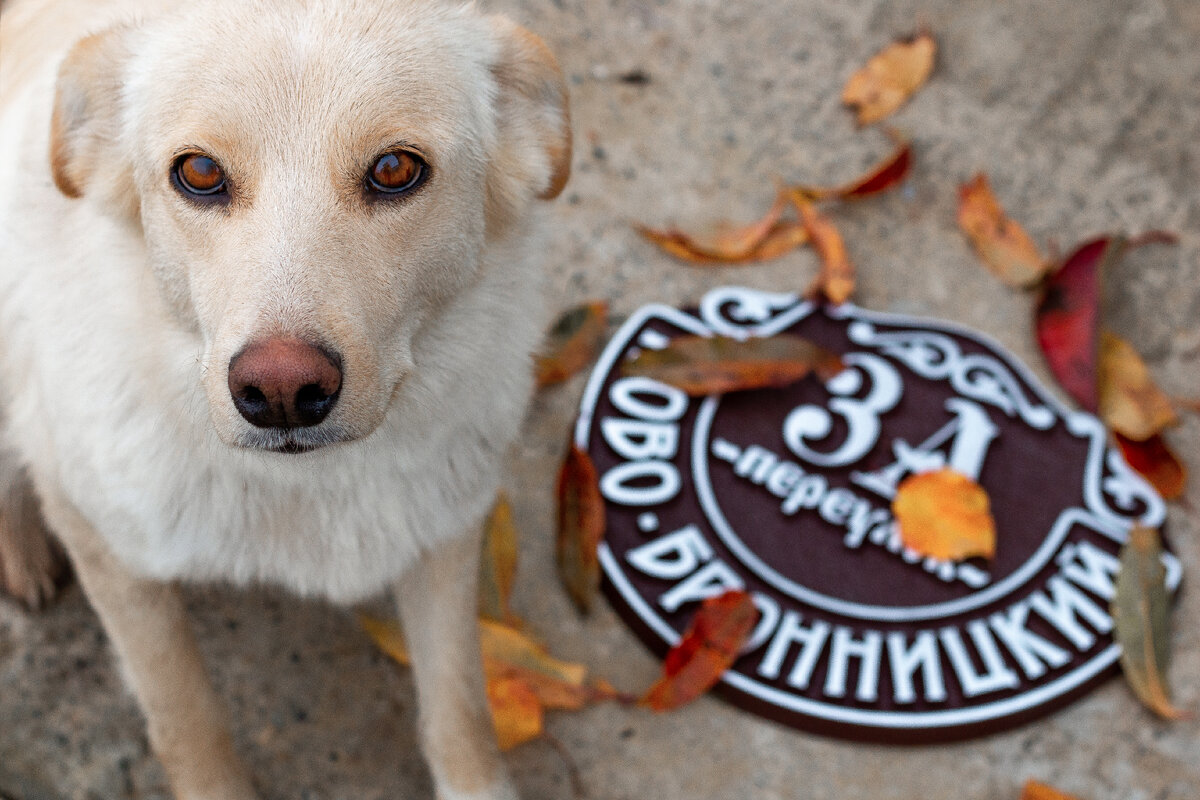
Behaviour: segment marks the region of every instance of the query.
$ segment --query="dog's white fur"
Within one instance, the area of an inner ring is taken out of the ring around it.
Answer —
[[[511,798],[483,706],[473,620],[478,523],[491,503],[531,389],[529,356],[545,324],[529,229],[535,199],[557,195],[569,169],[570,141],[562,76],[540,40],[504,19],[421,0],[15,0],[0,16],[0,386],[6,448],[0,458],[6,493],[20,499],[31,481],[47,522],[64,544],[120,655],[148,719],[150,735],[181,800],[252,798],[191,642],[172,580],[265,582],[347,603],[394,586],[414,656],[429,760],[440,798]],[[308,453],[273,453],[287,436],[254,428],[237,414],[227,385],[230,358],[250,342],[272,335],[315,340],[341,353],[345,376],[337,406],[321,425],[290,434]],[[361,182],[375,155],[398,143],[420,149],[431,165],[431,180],[400,203],[365,199]],[[170,164],[183,147],[217,155],[236,191],[225,211],[195,205],[170,184]],[[36,527],[0,522],[0,564],[30,550]]]

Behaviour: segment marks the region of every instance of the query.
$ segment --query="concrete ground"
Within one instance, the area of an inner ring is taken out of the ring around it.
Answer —
[[[954,225],[955,187],[978,169],[987,170],[1003,203],[1040,240],[1065,248],[1093,232],[1169,228],[1183,234],[1180,246],[1137,251],[1113,274],[1108,321],[1142,351],[1168,392],[1200,396],[1200,5],[1193,0],[719,0],[495,0],[550,42],[570,79],[577,145],[572,182],[550,212],[554,223],[548,257],[557,304],[604,297],[622,315],[649,301],[694,302],[708,287],[735,282],[775,291],[803,288],[817,267],[809,250],[760,266],[699,271],[676,264],[637,238],[630,221],[697,223],[719,218],[750,219],[769,205],[773,177],[831,184],[856,175],[890,148],[881,130],[857,130],[837,99],[845,78],[883,44],[922,25],[936,33],[942,48],[933,80],[894,120],[916,142],[918,165],[906,190],[837,212],[862,277],[856,301],[869,308],[939,317],[971,324],[1007,345],[1045,376],[1030,333],[1030,297],[1005,289],[979,266]],[[562,749],[541,741],[515,750],[508,759],[526,799],[571,798],[568,758],[593,800],[672,800],[912,798],[1015,800],[1026,777],[1037,777],[1089,800],[1192,800],[1200,796],[1200,722],[1156,722],[1116,680],[1064,711],[1006,734],[962,744],[911,749],[850,744],[780,728],[711,698],[662,717],[613,705],[550,715],[549,730]],[[204,653],[235,715],[237,739],[272,800],[364,800],[430,797],[430,782],[416,751],[411,677],[375,651],[347,611],[270,593],[195,590],[189,595]],[[45,613],[32,617],[0,601],[0,797],[24,800],[163,800],[168,794],[94,616],[76,587]],[[581,622],[559,589],[552,568],[552,493],[555,470],[584,382],[581,378],[538,397],[529,414],[526,439],[514,458],[510,488],[523,538],[516,607],[558,655],[585,662],[619,686],[637,689],[652,681],[657,664],[607,607]],[[1189,582],[1175,611],[1173,680],[1180,705],[1200,710],[1200,517],[1192,504],[1170,505],[1169,530]],[[1200,418],[1192,414],[1168,437],[1190,467],[1188,496],[1200,503]],[[620,80],[635,69],[649,77],[642,85]]]

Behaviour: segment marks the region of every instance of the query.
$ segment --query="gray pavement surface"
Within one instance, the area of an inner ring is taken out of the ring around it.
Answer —
[[[916,141],[917,167],[905,190],[836,212],[860,274],[857,302],[869,308],[938,317],[969,324],[1003,342],[1045,378],[1030,328],[1031,297],[1005,289],[978,264],[955,226],[956,185],[983,168],[1003,203],[1040,240],[1064,248],[1097,231],[1179,230],[1180,246],[1136,251],[1113,275],[1106,319],[1142,352],[1169,393],[1200,396],[1200,5],[1193,0],[760,0],[497,0],[493,3],[544,36],[559,55],[570,83],[577,141],[573,180],[553,208],[547,256],[554,300],[561,306],[601,297],[621,316],[650,301],[693,302],[710,287],[734,282],[773,291],[804,288],[817,269],[808,249],[763,266],[699,270],[678,265],[637,238],[629,222],[699,224],[721,218],[752,219],[770,204],[773,178],[832,184],[855,176],[890,148],[881,129],[858,130],[837,99],[845,77],[891,39],[928,25],[942,45],[934,78],[893,121]],[[568,756],[593,800],[890,799],[1016,800],[1025,778],[1037,777],[1089,800],[1193,800],[1200,797],[1200,722],[1162,723],[1145,712],[1117,680],[1069,708],[1016,730],[963,744],[909,748],[851,744],[785,729],[710,698],[667,716],[611,705],[549,716],[548,730],[561,747],[535,742],[510,753],[510,765],[528,800],[571,797]],[[349,611],[262,591],[195,589],[188,594],[204,653],[235,718],[237,740],[271,800],[364,800],[430,797],[430,781],[416,751],[412,679],[374,650]],[[0,797],[22,800],[163,800],[169,796],[94,616],[76,586],[47,612],[31,616],[0,600]],[[581,377],[537,397],[513,463],[510,491],[523,537],[516,608],[559,656],[584,662],[621,687],[648,686],[658,665],[607,607],[580,621],[558,587],[552,565],[552,482],[585,380]],[[1168,525],[1188,582],[1175,612],[1173,680],[1179,704],[1200,710],[1200,418],[1193,414],[1167,436],[1189,466],[1188,503],[1171,503]],[[649,77],[643,85],[620,80],[635,69]]]

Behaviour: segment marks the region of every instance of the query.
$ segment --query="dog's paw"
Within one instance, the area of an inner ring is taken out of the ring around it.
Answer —
[[[56,595],[69,573],[68,563],[61,549],[42,527],[39,520],[30,525],[18,527],[0,518],[0,593],[8,594],[31,610],[37,610],[45,606]]]

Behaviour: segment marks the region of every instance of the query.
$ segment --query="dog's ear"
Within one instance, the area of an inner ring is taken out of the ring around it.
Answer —
[[[496,99],[500,155],[489,181],[489,191],[510,200],[519,186],[532,187],[535,197],[551,200],[561,192],[569,176],[572,150],[572,140],[566,84],[554,55],[539,37],[501,16],[495,16],[491,18],[498,45],[498,57],[492,68],[499,91]]]
[[[131,168],[117,146],[121,123],[121,69],[127,56],[125,28],[114,28],[84,38],[72,48],[59,68],[51,122],[49,158],[54,183],[65,196],[80,198],[94,180],[105,179],[104,194],[125,204],[132,201]]]

